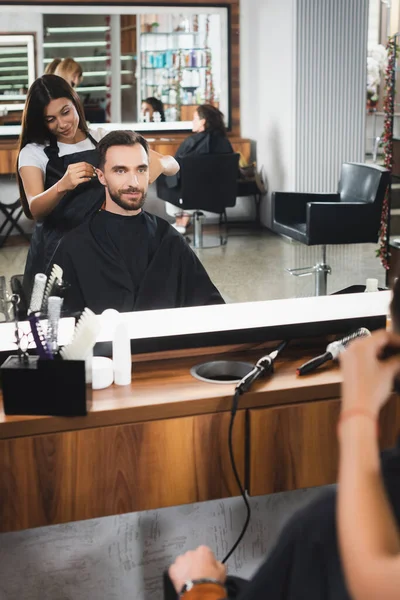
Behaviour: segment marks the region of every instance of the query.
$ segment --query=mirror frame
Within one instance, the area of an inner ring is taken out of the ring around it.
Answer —
[[[26,43],[28,59],[28,89],[37,76],[37,47],[36,32],[0,32],[0,46],[6,46],[15,44],[22,45]],[[7,104],[8,95],[0,95],[0,107],[14,107],[18,106],[18,110],[21,110],[21,104],[13,105],[12,103]]]

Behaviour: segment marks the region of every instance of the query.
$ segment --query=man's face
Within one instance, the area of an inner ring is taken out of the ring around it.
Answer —
[[[107,150],[103,170],[97,169],[99,181],[106,187],[106,191],[111,199],[123,211],[114,211],[117,212],[131,212],[135,211],[139,212],[145,201],[149,183],[149,165],[148,156],[142,145],[138,143],[133,146],[112,146]]]

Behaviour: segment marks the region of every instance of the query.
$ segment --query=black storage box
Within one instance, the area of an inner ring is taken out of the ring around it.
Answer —
[[[53,360],[43,360],[36,356],[29,356],[27,362],[21,360],[19,356],[11,355],[0,368],[3,396],[4,413],[8,415],[38,415],[61,416],[85,416],[91,407],[92,393],[91,385],[86,385],[85,374],[85,361],[64,360],[57,358]]]

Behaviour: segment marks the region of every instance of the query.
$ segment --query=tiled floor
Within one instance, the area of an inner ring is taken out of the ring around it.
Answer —
[[[321,247],[309,247],[280,237],[266,230],[259,232],[235,228],[230,229],[227,246],[199,250],[198,254],[215,284],[221,292],[227,302],[240,302],[295,297],[309,296],[314,294],[314,276],[294,277],[285,272],[287,268],[313,265],[321,258]],[[353,284],[363,284],[368,276],[378,278],[380,286],[385,284],[385,273],[375,255],[375,246],[370,244],[343,246],[329,246],[327,252],[327,261],[332,268],[332,273],[328,278],[328,293],[333,292]],[[8,282],[11,275],[23,272],[27,250],[26,246],[11,246],[0,249],[0,275],[5,275]]]
[[[199,256],[217,287],[228,302],[238,302],[307,296],[314,295],[314,276],[295,278],[284,271],[288,268],[313,265],[321,259],[321,247],[308,247],[278,236],[267,230],[257,231],[251,228],[240,228],[234,226],[229,230],[228,242],[226,246],[198,251]],[[367,277],[377,277],[381,286],[385,283],[385,273],[375,255],[375,246],[371,244],[330,246],[327,250],[327,262],[332,268],[332,273],[328,278],[328,294],[353,284],[364,284]],[[0,275],[5,275],[8,282],[11,275],[23,272],[27,247],[12,246],[0,249]],[[165,203],[158,199],[153,185],[149,189],[145,207],[149,212],[171,220],[165,210]],[[14,199],[16,192],[14,182],[5,181],[3,176],[0,180],[1,189],[8,190],[6,196]]]

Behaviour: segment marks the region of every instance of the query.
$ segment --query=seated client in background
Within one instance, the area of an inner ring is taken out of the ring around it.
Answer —
[[[73,312],[88,307],[98,314],[109,307],[121,312],[152,309],[170,308],[224,303],[222,298],[199,260],[181,235],[164,220],[142,210],[145,200],[149,182],[149,171],[148,144],[142,136],[130,131],[114,131],[106,135],[98,145],[99,158],[98,179],[105,188],[105,204],[89,221],[64,237],[55,254],[54,261],[63,268],[65,281],[70,285],[65,298],[65,307]]]
[[[165,117],[164,106],[162,102],[158,99],[154,97],[149,97],[142,101],[142,113],[143,117],[148,118],[148,122],[155,122],[155,113],[159,113],[159,119],[161,122],[165,122]]]
[[[226,131],[223,115],[220,110],[213,106],[208,104],[204,104],[198,106],[194,114],[192,125],[193,134],[184,140],[175,154],[175,158],[179,163],[181,159],[188,155],[215,154],[225,154],[234,152],[231,144],[226,135]],[[159,182],[158,191],[162,190],[160,197],[167,202],[167,213],[176,218],[176,222],[174,226],[181,234],[185,233],[188,224],[190,220],[190,212],[184,212],[176,206],[180,197],[180,181],[179,172],[177,174],[169,177],[162,176]]]

